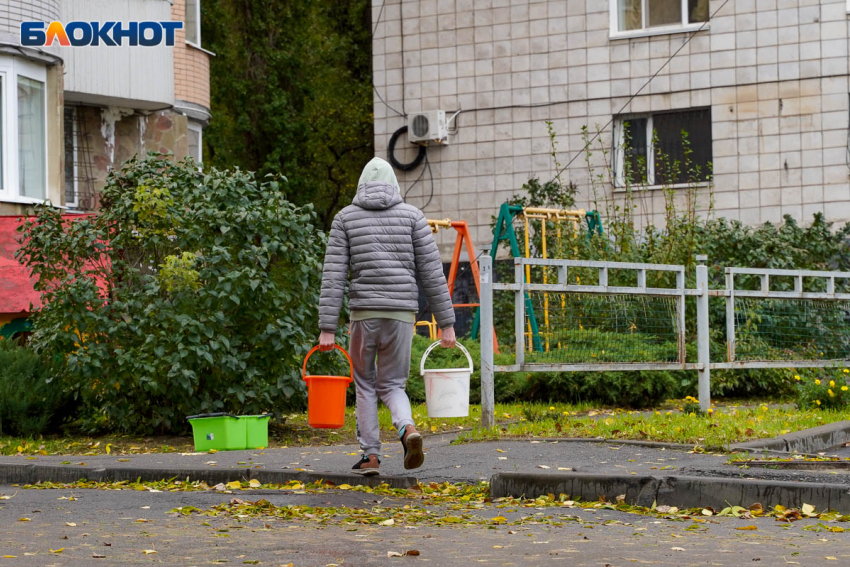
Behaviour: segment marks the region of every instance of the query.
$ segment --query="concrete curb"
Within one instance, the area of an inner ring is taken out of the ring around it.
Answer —
[[[537,440],[548,443],[569,442],[610,444],[619,445],[626,445],[651,448],[679,450],[693,450],[695,445],[667,442],[663,442],[636,440],[628,440],[601,438],[597,439],[593,438],[579,438],[569,437],[567,438],[532,438],[532,440]]]
[[[845,420],[768,439],[757,440],[730,445],[729,449],[733,451],[749,451],[770,450],[786,452],[805,453],[811,454],[830,450],[850,441],[850,421]]]
[[[115,467],[95,468],[76,466],[18,464],[0,464],[0,484],[34,484],[38,482],[72,483],[82,479],[100,482],[136,481],[151,482],[174,478],[205,482],[211,485],[238,480],[248,480],[255,479],[265,484],[279,483],[284,484],[293,480],[307,483],[321,480],[339,485],[346,484],[354,486],[361,485],[373,487],[386,484],[393,488],[407,488],[417,485],[418,481],[415,477],[403,476],[375,476],[367,477],[356,474],[265,470],[259,469],[202,469]]]
[[[491,497],[536,497],[547,494],[567,494],[570,498],[595,501],[603,496],[612,503],[618,495],[626,494],[626,503],[640,506],[665,505],[686,508],[711,507],[717,510],[733,505],[748,507],[759,502],[767,509],[779,504],[792,509],[809,503],[821,511],[829,509],[850,514],[850,488],[844,485],[788,482],[708,477],[661,477],[580,473],[548,474],[518,473],[501,473],[491,477]]]

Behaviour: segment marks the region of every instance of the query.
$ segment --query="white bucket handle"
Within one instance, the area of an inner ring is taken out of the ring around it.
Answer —
[[[441,341],[437,341],[430,345],[423,355],[420,366],[420,375],[424,375],[425,369],[424,367],[427,357],[430,353]],[[463,346],[460,342],[456,342],[456,346],[460,348],[461,350],[466,356],[469,362],[469,368],[468,370],[471,374],[473,371],[473,361],[467,350]]]

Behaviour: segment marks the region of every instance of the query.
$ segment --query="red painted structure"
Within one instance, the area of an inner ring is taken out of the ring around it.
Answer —
[[[18,216],[0,216],[0,325],[20,317],[27,317],[30,313],[31,306],[40,307],[40,294],[33,289],[35,279],[30,274],[28,269],[18,262],[13,254],[20,248],[20,234],[17,230],[25,221],[26,217]]]
[[[465,244],[476,289],[480,298],[480,286],[478,262],[468,225],[466,221],[453,221],[447,219],[443,220],[427,220],[434,234],[438,232],[439,228],[453,228],[457,234],[449,275],[447,279],[449,294],[453,296],[456,279],[458,275],[460,259]],[[453,308],[472,307],[480,307],[480,303],[469,303],[465,304],[453,304]],[[499,353],[498,341],[494,330],[494,352]],[[437,331],[437,337],[441,336],[441,332]]]

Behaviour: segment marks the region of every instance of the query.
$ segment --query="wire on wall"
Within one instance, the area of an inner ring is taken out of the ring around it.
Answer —
[[[403,44],[403,20],[400,20],[400,32],[402,48],[401,58],[402,66],[401,70],[402,82],[402,111],[398,110],[387,103],[373,82],[372,83],[373,89],[378,98],[384,106],[399,116],[406,117],[407,115],[404,106],[404,67]],[[374,43],[374,37],[379,26],[386,2],[386,0],[383,0],[381,4],[375,24],[371,34],[370,41]]]
[[[603,128],[598,129],[596,133],[572,159],[565,165],[557,170],[551,181],[556,179],[575,162],[575,160],[588,150],[591,146],[608,127],[612,125],[618,115],[622,114],[631,103],[660,73],[690,42],[696,34],[702,31],[715,16],[728,4],[729,0],[725,0],[698,29],[690,33],[687,38],[682,44],[658,69],[626,102],[614,116],[607,122]]]
[[[395,157],[395,147],[400,137],[408,131],[408,125],[404,125],[395,131],[391,137],[388,144],[388,160],[393,167],[402,171],[410,171],[418,167],[426,158],[427,150],[424,145],[420,145],[417,155],[412,162],[405,163],[398,161]]]

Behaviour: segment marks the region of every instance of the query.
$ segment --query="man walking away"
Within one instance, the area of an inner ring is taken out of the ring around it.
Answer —
[[[410,404],[405,389],[410,370],[411,348],[418,303],[417,280],[422,284],[431,309],[442,331],[441,346],[449,348],[455,347],[454,312],[437,246],[425,217],[419,209],[403,202],[396,177],[389,163],[374,157],[363,169],[352,204],[341,210],[333,220],[325,257],[319,310],[320,350],[332,350],[347,280],[350,269],[349,303],[351,318],[349,352],[353,362],[356,391],[356,416],[357,436],[364,455],[352,469],[367,475],[379,474],[381,445],[377,405],[379,397],[389,409],[404,450],[404,469],[420,468],[424,460],[422,439],[413,422]]]

